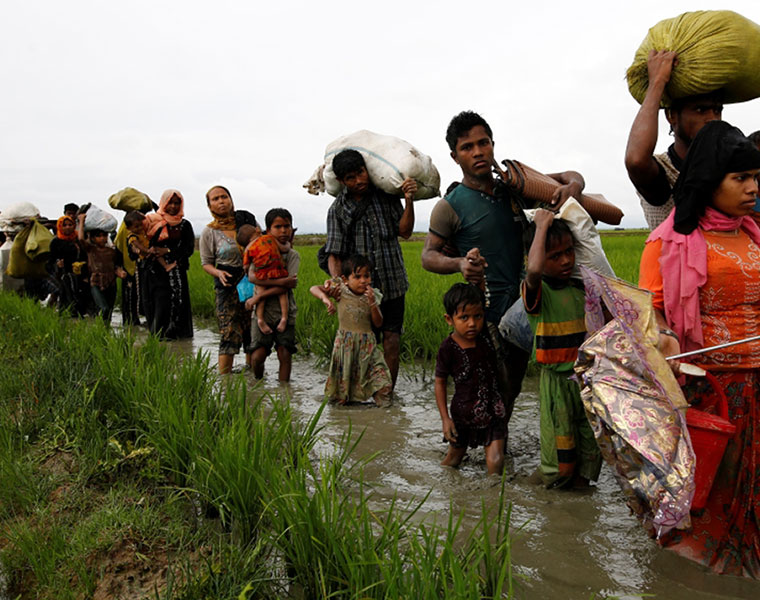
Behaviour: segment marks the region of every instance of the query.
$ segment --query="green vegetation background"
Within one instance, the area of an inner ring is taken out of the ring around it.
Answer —
[[[402,339],[402,361],[409,362],[418,359],[434,359],[441,341],[450,333],[443,317],[442,296],[452,284],[463,279],[458,274],[443,276],[427,272],[421,266],[422,240],[401,243],[411,288],[406,297],[406,308],[404,328]],[[297,342],[301,351],[323,357],[329,357],[337,325],[337,317],[328,316],[322,303],[310,295],[309,288],[313,285],[323,283],[327,276],[317,266],[318,245],[298,245],[298,239],[295,246],[301,256],[299,283],[295,293],[298,310],[296,325]],[[618,277],[635,284],[638,279],[639,262],[647,232],[611,232],[602,234],[602,241],[609,260]],[[196,317],[211,321],[215,320],[213,283],[211,277],[201,270],[199,257],[197,253],[191,259],[191,267],[188,275],[193,312]]]

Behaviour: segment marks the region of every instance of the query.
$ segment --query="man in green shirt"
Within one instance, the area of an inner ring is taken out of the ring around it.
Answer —
[[[462,169],[462,181],[435,205],[430,218],[430,225],[422,255],[422,265],[425,270],[445,274],[461,272],[467,282],[479,284],[486,279],[488,304],[486,315],[488,330],[497,352],[498,377],[509,420],[515,400],[520,391],[528,359],[527,353],[503,339],[498,330],[498,323],[505,312],[519,297],[519,287],[523,266],[522,218],[512,196],[500,192],[492,168],[495,164],[493,135],[490,126],[479,114],[465,110],[450,121],[446,136],[452,158]],[[585,184],[581,175],[573,170],[549,175],[561,184],[551,201],[556,209],[570,196],[579,197]],[[447,245],[455,247],[456,257],[443,250]],[[531,205],[526,200],[518,198],[525,205]],[[472,249],[479,252],[473,256]]]

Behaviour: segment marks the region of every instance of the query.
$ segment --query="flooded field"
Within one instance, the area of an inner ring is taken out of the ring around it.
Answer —
[[[511,420],[507,462],[507,497],[513,503],[512,524],[514,533],[513,562],[516,571],[523,576],[519,598],[586,600],[611,596],[626,598],[654,597],[667,600],[760,599],[760,582],[714,575],[697,565],[656,547],[629,512],[609,469],[604,466],[598,485],[588,492],[547,491],[531,479],[539,463],[537,379],[527,379]],[[354,432],[365,431],[358,450],[361,455],[382,452],[366,469],[367,480],[374,483],[379,503],[395,496],[404,501],[431,493],[423,509],[423,517],[446,519],[451,504],[455,511],[464,511],[466,522],[474,524],[479,514],[481,499],[491,506],[498,501],[499,481],[486,477],[483,451],[473,452],[459,470],[438,466],[446,447],[441,441],[440,420],[435,406],[432,372],[421,367],[402,371],[397,388],[398,398],[391,408],[329,406],[325,412],[323,440],[318,450],[328,452],[351,424]],[[258,383],[247,373],[251,386],[272,394],[290,394],[295,415],[306,418],[319,408],[326,374],[311,357],[295,357],[291,385],[278,385],[276,356],[271,356],[267,362],[265,379]],[[214,331],[199,329],[194,340],[174,344],[179,351],[194,352],[205,350],[215,359],[218,340]],[[236,357],[235,370],[242,370],[243,357]]]

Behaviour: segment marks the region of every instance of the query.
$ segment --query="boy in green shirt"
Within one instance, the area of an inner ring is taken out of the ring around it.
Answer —
[[[540,406],[540,468],[542,479],[548,488],[571,486],[578,488],[588,487],[590,480],[596,481],[601,467],[601,455],[581,401],[579,387],[573,377],[573,366],[578,354],[578,349],[585,339],[585,297],[582,285],[571,277],[575,263],[574,241],[570,229],[549,210],[538,209],[531,230],[533,237],[528,255],[527,274],[522,284],[521,293],[530,324],[534,334],[534,358],[541,368],[539,388]]]

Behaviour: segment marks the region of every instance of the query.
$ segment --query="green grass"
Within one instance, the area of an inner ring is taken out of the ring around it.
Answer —
[[[406,308],[404,330],[402,337],[402,362],[409,363],[418,359],[431,360],[436,356],[440,343],[450,332],[443,318],[442,297],[452,284],[463,279],[458,274],[443,276],[422,270],[421,259],[423,241],[412,241],[401,244],[410,285],[406,298]],[[298,314],[296,325],[297,342],[302,351],[326,358],[330,355],[337,326],[337,317],[328,316],[322,303],[310,295],[308,290],[313,285],[323,283],[327,276],[317,265],[318,245],[296,247],[301,256],[298,287],[295,292]],[[648,232],[625,233],[619,232],[608,232],[601,235],[604,248],[610,262],[618,277],[633,283],[637,282],[640,255]],[[197,252],[191,259],[191,266],[188,276],[194,315],[206,319],[215,319],[213,280],[200,267]]]
[[[260,395],[256,389],[247,390],[243,378],[218,381],[206,356],[178,357],[153,337],[139,343],[126,331],[109,331],[99,321],[73,321],[12,294],[0,294],[0,354],[13,358],[0,373],[0,445],[0,559],[13,598],[80,598],[94,595],[104,575],[125,562],[135,568],[161,561],[154,595],[161,598],[285,598],[290,590],[301,589],[303,597],[360,598],[500,598],[513,596],[508,509],[503,502],[495,507],[483,507],[482,523],[469,534],[460,530],[461,518],[454,515],[447,525],[413,523],[411,519],[424,504],[424,498],[406,505],[376,503],[362,472],[368,458],[354,456],[358,437],[347,431],[333,456],[314,456],[322,408],[305,423],[294,420],[287,399]]]

